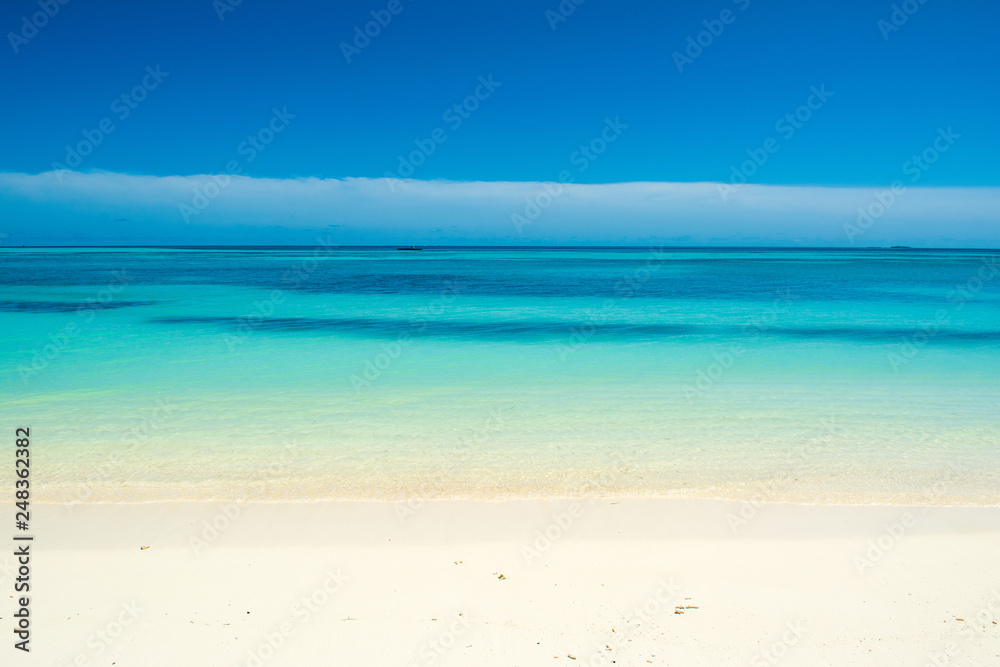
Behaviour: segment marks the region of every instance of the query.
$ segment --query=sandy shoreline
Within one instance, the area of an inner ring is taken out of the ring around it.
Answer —
[[[951,665],[1000,663],[1000,508],[928,508],[762,505],[696,500],[599,500],[577,501],[355,503],[36,505],[33,512],[32,649],[28,664],[81,665],[337,665],[790,664]],[[4,591],[13,589],[13,557],[0,559]],[[8,641],[3,650],[11,660],[24,656]],[[9,628],[13,607],[9,603],[0,614]]]

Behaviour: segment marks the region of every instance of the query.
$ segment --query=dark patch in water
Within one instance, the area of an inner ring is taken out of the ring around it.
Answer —
[[[476,338],[550,336],[563,336],[579,330],[586,332],[595,327],[598,331],[622,334],[671,335],[697,334],[700,327],[688,325],[642,325],[610,324],[596,325],[592,323],[514,321],[500,322],[445,321],[354,318],[272,318],[259,320],[231,317],[196,316],[192,317],[165,317],[151,319],[156,324],[204,324],[226,326],[236,328],[242,326],[257,330],[284,332],[322,332],[394,337],[404,333],[413,336],[435,336]]]
[[[142,306],[154,305],[158,302],[150,301],[69,302],[59,301],[0,301],[0,311],[11,312],[60,313],[87,310],[94,310],[117,309]]]
[[[700,336],[711,342],[713,338],[799,337],[821,339],[840,339],[867,342],[898,342],[901,338],[926,338],[930,341],[1000,341],[1000,331],[972,331],[940,330],[934,333],[917,329],[842,327],[803,327],[711,326],[680,324],[646,324],[596,323],[592,321],[562,322],[519,321],[487,322],[443,320],[414,320],[355,318],[278,318],[256,319],[220,316],[176,316],[150,319],[155,324],[198,324],[276,332],[311,332],[379,337],[396,337],[402,335],[417,337],[443,337],[502,340],[536,338],[565,338],[578,333],[588,339],[592,335],[645,339],[684,336]]]

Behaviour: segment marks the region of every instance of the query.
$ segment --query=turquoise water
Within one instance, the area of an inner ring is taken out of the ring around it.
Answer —
[[[267,499],[402,499],[444,497],[506,498],[592,494],[673,496],[830,503],[996,504],[1000,498],[1000,255],[984,251],[681,249],[427,249],[317,248],[145,249],[1,249],[0,258],[0,381],[5,429],[29,425],[33,435],[33,474],[39,499],[102,501],[230,498]]]

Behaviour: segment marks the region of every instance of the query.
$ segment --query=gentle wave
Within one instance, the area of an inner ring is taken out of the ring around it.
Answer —
[[[896,341],[919,334],[929,342],[981,342],[1000,341],[1000,331],[927,330],[919,328],[823,327],[778,327],[756,324],[737,326],[720,326],[677,324],[650,324],[596,323],[591,320],[551,322],[537,321],[505,321],[483,322],[447,320],[405,320],[395,319],[278,317],[249,320],[245,317],[219,316],[168,316],[148,319],[151,324],[169,325],[202,324],[237,329],[248,326],[256,330],[279,332],[319,332],[392,338],[402,335],[413,337],[445,337],[487,340],[497,338],[508,340],[569,336],[582,332],[589,336],[598,334],[624,338],[713,337],[756,339],[762,337],[786,337],[864,341]]]

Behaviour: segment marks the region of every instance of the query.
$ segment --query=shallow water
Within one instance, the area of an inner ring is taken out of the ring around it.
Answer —
[[[317,247],[214,249],[0,249],[0,380],[5,428],[32,427],[33,475],[39,499],[102,501],[230,498],[313,499],[501,498],[591,494],[652,495],[830,503],[995,504],[1000,501],[1000,268],[997,253],[982,251],[687,249],[394,249]]]

